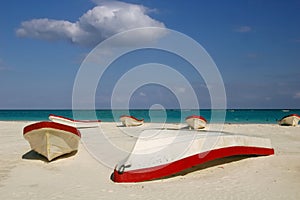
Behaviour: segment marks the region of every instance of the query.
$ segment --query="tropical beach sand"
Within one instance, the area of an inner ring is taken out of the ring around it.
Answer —
[[[30,151],[29,143],[22,136],[23,127],[34,122],[0,122],[0,200],[18,199],[22,200],[61,199],[67,200],[86,199],[144,199],[222,199],[300,199],[300,127],[284,127],[274,124],[224,124],[224,132],[236,133],[270,138],[276,154],[271,156],[250,157],[229,161],[225,159],[200,166],[198,170],[166,179],[137,183],[117,184],[110,180],[113,169],[106,167],[89,154],[85,147],[81,143],[77,153],[73,156],[62,158],[49,163]],[[120,137],[110,137],[118,143],[129,149],[134,144],[134,140],[130,139],[120,141]],[[116,123],[103,123],[107,130],[111,130],[109,134],[116,135],[121,133],[115,132]]]

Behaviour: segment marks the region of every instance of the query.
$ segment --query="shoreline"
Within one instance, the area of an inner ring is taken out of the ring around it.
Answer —
[[[300,167],[300,126],[294,127],[280,126],[276,124],[224,124],[223,131],[232,133],[269,138],[275,151],[275,155],[269,156],[247,157],[242,159],[219,162],[215,164],[200,165],[198,170],[186,174],[159,180],[137,183],[116,184],[109,179],[113,169],[104,165],[93,157],[81,142],[78,151],[75,155],[58,159],[52,162],[46,162],[39,157],[29,157],[23,156],[31,151],[28,142],[23,138],[22,131],[25,126],[36,121],[0,121],[0,199],[7,199],[33,200],[42,199],[64,199],[69,200],[84,199],[139,199],[143,200],[152,199],[227,199],[300,199],[299,187]],[[108,136],[113,143],[123,148],[129,148],[134,144],[134,140],[119,137],[115,123],[107,122],[102,122],[103,127],[108,131]]]

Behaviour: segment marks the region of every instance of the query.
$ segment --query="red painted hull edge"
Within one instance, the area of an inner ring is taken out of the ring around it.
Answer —
[[[42,121],[43,122],[38,122],[24,127],[23,131],[23,135],[24,135],[34,130],[36,130],[44,128],[50,128],[65,131],[72,133],[80,137],[81,137],[81,135],[79,131],[75,128],[70,126],[65,125],[54,122]]]
[[[170,175],[175,174],[181,171],[203,163],[217,159],[231,156],[242,155],[273,155],[275,150],[271,148],[251,147],[238,146],[236,147],[230,147],[212,150],[208,152],[205,152],[188,157],[171,163],[159,166],[148,168],[135,170],[127,171],[120,173],[115,169],[113,173],[113,182],[139,182],[152,180],[165,177]]]
[[[207,123],[207,121],[204,117],[195,115],[191,115],[191,116],[186,117],[186,121],[188,119],[194,118],[202,120]]]

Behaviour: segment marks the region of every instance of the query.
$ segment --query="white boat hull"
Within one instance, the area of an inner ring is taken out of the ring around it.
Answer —
[[[239,135],[223,134],[214,132],[204,133],[200,133],[197,131],[179,130],[181,131],[169,130],[161,130],[160,133],[150,138],[146,136],[153,135],[153,130],[145,130],[142,133],[129,157],[117,164],[113,174],[113,180],[116,182],[137,182],[151,180],[171,175],[208,161],[220,158],[237,155],[268,155],[275,154],[269,139]]]
[[[49,114],[49,119],[54,122],[78,128],[85,128],[96,127],[100,126],[100,120],[75,120],[68,118],[51,114],[50,116]]]
[[[300,118],[300,116],[295,114],[291,114],[293,115],[289,115],[285,117],[280,120],[279,120],[278,124],[279,122],[279,125],[296,126],[298,125]]]
[[[31,149],[44,156],[50,161],[58,157],[78,150],[78,148],[80,137],[80,133],[75,128],[59,124],[52,122],[41,122],[34,124],[30,125],[24,128],[24,138],[30,143]]]
[[[199,116],[194,116],[196,117],[190,116],[192,117],[187,117],[186,119],[186,123],[188,124],[190,128],[195,129],[193,130],[201,129],[205,128],[206,124],[207,123],[205,119]]]
[[[144,122],[144,120],[140,120],[135,118],[131,116],[122,116],[121,115],[120,120],[124,126],[128,127],[131,126],[139,126],[143,124]]]

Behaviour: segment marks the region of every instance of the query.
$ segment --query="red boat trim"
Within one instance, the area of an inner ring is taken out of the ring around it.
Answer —
[[[82,122],[86,123],[95,122],[101,122],[101,120],[76,120],[69,118],[65,117],[52,114],[50,114],[49,117],[61,118],[62,119],[68,120],[72,122]]]
[[[188,119],[195,118],[205,121],[207,124],[207,121],[204,117],[195,115],[191,115],[191,116],[186,117],[186,121]]]
[[[230,147],[212,150],[208,152],[205,152],[188,157],[168,164],[147,168],[128,171],[121,173],[116,169],[114,170],[113,177],[113,182],[136,182],[147,181],[155,179],[161,178],[175,174],[181,171],[203,163],[213,160],[226,157],[238,155],[270,155],[274,154],[274,149],[270,148],[252,147],[238,146]]]
[[[56,129],[69,132],[74,134],[80,137],[81,137],[81,135],[79,131],[76,128],[62,124],[54,122],[43,121],[45,122],[40,122],[29,125],[25,127],[24,127],[23,131],[23,135],[24,135],[34,130],[42,129],[45,128],[49,128]]]
[[[299,118],[300,121],[300,115],[296,114],[289,114],[291,115],[287,115],[281,118],[279,121],[280,122],[286,118],[290,117],[294,117],[292,116]]]
[[[144,119],[138,119],[133,116],[126,115],[122,115],[121,117],[120,115],[120,118],[125,117],[131,118],[137,121],[141,121],[140,122],[144,121]]]
[[[282,118],[283,119],[287,117],[296,116],[294,117],[300,118],[300,116],[297,114],[292,114],[288,115]]]

